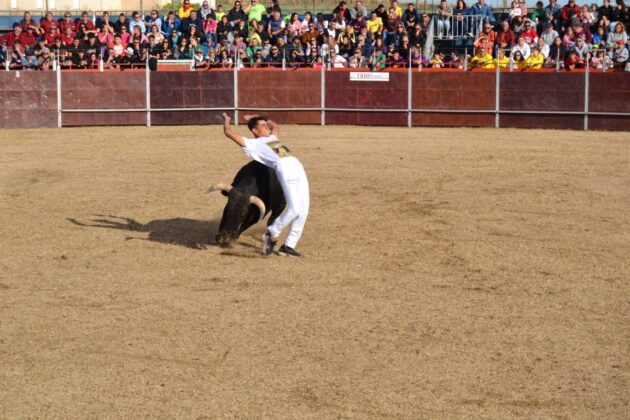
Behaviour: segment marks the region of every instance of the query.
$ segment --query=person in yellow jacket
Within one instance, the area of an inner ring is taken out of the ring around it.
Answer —
[[[190,13],[193,9],[193,7],[190,3],[190,0],[184,0],[178,11],[178,15],[180,19],[185,19],[189,18]]]
[[[494,65],[492,55],[487,52],[487,50],[480,48],[472,58],[470,62],[470,68],[478,68],[489,69],[494,68]]]
[[[502,69],[508,68],[509,64],[509,60],[510,61],[508,57],[506,57],[505,52],[503,49],[499,49],[497,58],[495,58],[493,63],[495,69],[498,67]]]
[[[527,64],[525,60],[521,51],[515,51],[513,54],[513,65],[516,69],[523,70],[527,68]]]
[[[526,63],[526,67],[529,69],[542,69],[544,62],[544,56],[540,53],[540,49],[538,46],[534,46],[532,50],[532,54],[527,58]]]

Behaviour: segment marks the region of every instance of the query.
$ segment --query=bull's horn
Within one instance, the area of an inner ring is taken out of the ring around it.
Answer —
[[[250,203],[257,206],[259,209],[260,214],[258,222],[260,222],[264,217],[266,212],[266,208],[264,202],[258,197],[253,195],[251,196],[250,197]]]
[[[218,184],[211,187],[207,190],[207,194],[208,193],[219,190],[224,192],[225,194],[229,194],[229,193],[233,187],[232,185],[226,184]]]

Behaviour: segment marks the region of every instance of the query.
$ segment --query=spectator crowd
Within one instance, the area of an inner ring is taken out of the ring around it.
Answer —
[[[205,0],[198,9],[185,0],[180,7],[163,15],[153,9],[148,17],[134,11],[129,17],[124,12],[113,18],[108,12],[90,17],[86,11],[77,20],[68,12],[58,21],[49,13],[38,21],[28,11],[14,29],[0,37],[0,59],[8,69],[51,69],[54,60],[63,68],[75,69],[155,66],[158,60],[191,60],[196,68],[271,67],[342,67],[379,69],[413,66],[471,68],[565,68],[569,70],[589,65],[594,68],[627,67],[629,51],[627,30],[630,16],[623,0],[580,6],[573,0],[559,6],[558,0],[550,0],[546,6],[540,1],[529,11],[524,0],[514,0],[511,9],[505,13],[494,14],[484,0],[478,0],[469,7],[464,0],[458,0],[454,7],[443,0],[432,13],[422,13],[411,3],[402,6],[395,0],[368,11],[361,0],[356,0],[350,5],[343,1],[328,14],[284,13],[278,0],[270,0],[266,6],[259,0],[237,0],[229,11],[220,5],[214,10]],[[474,39],[474,53],[467,57],[459,54],[452,48],[435,51],[431,58],[423,55],[429,34],[438,39]]]

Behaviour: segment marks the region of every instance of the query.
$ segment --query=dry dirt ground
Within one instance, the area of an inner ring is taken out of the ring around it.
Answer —
[[[627,418],[630,411],[630,133],[589,133],[566,131],[283,126],[282,137],[305,164],[311,185],[311,212],[301,244],[304,259],[259,255],[262,223],[252,228],[229,250],[212,245],[226,198],[204,192],[213,183],[228,181],[247,159],[217,126],[197,127],[24,130],[0,131],[0,417],[351,418],[452,418],[456,417]]]

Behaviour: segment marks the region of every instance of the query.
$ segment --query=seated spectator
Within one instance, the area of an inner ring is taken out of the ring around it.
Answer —
[[[119,16],[118,20],[113,24],[114,32],[120,34],[122,33],[124,27],[127,33],[128,31],[129,33],[129,22],[126,17],[125,13],[120,13]]]
[[[129,24],[129,29],[130,33],[133,33],[135,28],[139,27],[141,33],[143,34],[147,32],[145,23],[141,18],[140,14],[137,10],[132,13],[132,19],[130,23]]]
[[[20,63],[23,69],[28,70],[33,70],[37,68],[37,59],[34,54],[32,50],[28,49],[24,50],[20,50]]]
[[[545,65],[545,67],[552,68],[556,68],[559,64],[561,67],[564,65],[564,61],[566,57],[566,48],[565,48],[561,38],[558,36],[550,47],[549,55]]]
[[[275,42],[276,39],[281,36],[283,31],[286,26],[284,19],[282,19],[280,12],[276,10],[273,12],[272,17],[269,22],[267,32],[269,37]]]
[[[625,29],[625,25],[619,21],[615,26],[613,31],[608,34],[607,41],[607,46],[610,51],[616,48],[619,42],[622,42],[622,44],[626,44],[628,41],[628,36]]]
[[[221,63],[220,62],[220,58],[218,57],[215,49],[210,49],[204,57],[206,61],[208,69],[213,68],[219,67]]]
[[[162,25],[162,31],[166,36],[170,36],[174,30],[180,34],[181,30],[180,21],[172,11],[170,11]]]
[[[232,26],[237,25],[239,21],[247,21],[247,15],[243,10],[241,0],[236,0],[233,7],[229,12],[227,16],[228,16],[228,20]]]
[[[562,26],[567,27],[570,25],[572,20],[579,21],[581,14],[581,9],[575,2],[575,0],[568,0],[568,4],[563,7],[560,13],[560,19]]]
[[[560,27],[560,20],[559,22],[560,14],[562,9],[558,4],[557,0],[550,0],[548,5],[545,8],[545,15],[547,23],[551,23],[553,28],[558,31]]]
[[[247,39],[249,35],[249,30],[247,24],[247,22],[243,21],[239,21],[238,25],[236,25],[233,29],[233,34],[236,30],[243,40]]]
[[[87,31],[95,31],[96,27],[95,25],[89,17],[89,16],[87,11],[83,11],[81,14],[81,17],[78,23],[75,23],[75,31],[77,27],[77,26],[84,25],[85,25]]]
[[[161,44],[164,39],[164,35],[159,31],[159,27],[157,25],[153,24],[150,28],[150,36],[153,36],[153,38],[157,44]]]
[[[538,38],[538,45],[537,45],[540,51],[541,55],[543,55],[544,59],[547,60],[549,56],[550,50],[550,46],[546,44],[543,38],[541,37],[542,38]]]
[[[573,31],[572,27],[568,27],[566,30],[562,40],[563,45],[566,50],[569,51],[573,48],[575,44],[575,40]]]
[[[136,40],[143,44],[147,44],[148,40],[145,34],[142,32],[140,27],[136,25],[134,27],[130,42],[131,43]]]
[[[98,69],[100,64],[100,59],[96,53],[92,52],[93,53],[89,53],[87,57],[86,68],[91,69]]]
[[[607,35],[605,31],[605,28],[601,26],[598,26],[592,40],[592,46],[595,48],[601,48],[605,49],[606,48],[607,40]]]
[[[587,54],[589,53],[590,49],[588,45],[584,43],[583,39],[581,38],[577,38],[577,41],[573,48],[573,51],[575,51],[580,59],[584,60],[588,60]]]
[[[200,8],[197,12],[199,16],[200,16],[202,20],[206,20],[209,15],[216,21],[217,18],[214,11],[209,5],[209,4],[208,0],[203,0],[202,4]]]
[[[511,49],[516,42],[516,37],[514,33],[511,29],[508,21],[503,21],[501,24],[501,29],[496,33],[495,37],[495,41],[496,45],[503,49]]]
[[[310,22],[312,23],[309,23],[308,29],[304,32],[301,38],[301,42],[305,44],[310,44],[313,39],[317,41],[321,36],[319,32],[317,30],[314,22]]]
[[[450,68],[456,68],[460,69],[463,68],[463,63],[461,58],[456,51],[452,51],[449,55],[444,58],[444,61],[445,67]]]
[[[531,53],[531,49],[529,45],[526,43],[524,38],[519,38],[517,45],[512,48],[512,57],[516,51],[520,52],[524,60],[528,58]]]
[[[371,55],[370,54],[369,63],[370,67],[375,70],[380,69],[384,69],[387,65],[387,56],[383,49],[378,48],[374,48]]]
[[[348,61],[348,67],[353,68],[367,68],[368,66],[368,61],[365,57],[364,58],[360,49],[355,49],[354,52]]]
[[[55,44],[55,41],[58,37],[60,40],[60,34],[57,26],[54,23],[50,25],[49,24],[47,32],[45,33],[44,38],[49,46]]]
[[[589,27],[584,27],[579,24],[580,23],[575,23],[572,28],[574,39],[577,40],[577,38],[582,38],[583,40],[586,44],[590,44],[592,41],[592,34],[588,28]]]
[[[347,67],[348,62],[347,59],[342,56],[338,54],[333,50],[331,50],[330,53],[329,59],[329,63],[335,68],[342,68]]]
[[[130,42],[131,40],[131,35],[128,31],[128,28],[125,26],[121,26],[121,31],[122,32],[118,33],[121,38],[122,41],[126,44]]]
[[[224,8],[222,5],[217,5],[217,10],[216,8],[215,14],[217,22],[219,22],[221,21],[223,16],[226,15]]]
[[[191,31],[194,29],[199,37],[202,32],[202,23],[200,19],[199,19],[195,10],[192,10],[190,13],[188,18],[182,20],[180,25],[182,34],[186,36],[190,37]]]
[[[26,30],[22,32],[20,36],[20,40],[22,44],[25,48],[30,48],[36,45],[37,44],[38,30],[37,32],[31,24]]]
[[[544,29],[544,25],[546,24],[546,15],[543,2],[539,0],[536,3],[535,8],[530,15],[530,19],[533,23],[533,25],[536,29],[538,33],[542,33]]]
[[[202,51],[201,50],[197,50],[193,56],[194,64],[195,69],[201,69],[206,68],[208,67],[208,63],[205,58]]]
[[[72,19],[72,16],[69,11],[64,14],[64,19],[60,22],[59,27],[61,33],[66,33],[67,28],[69,28],[73,33],[75,30],[75,25]]]
[[[66,26],[65,32],[60,35],[60,37],[62,40],[63,45],[69,47],[73,44],[73,40],[77,37],[76,36],[75,32],[68,26]]]
[[[476,50],[482,48],[482,45],[491,55],[493,52],[493,45],[496,39],[496,35],[492,28],[491,23],[485,23],[483,29],[479,34],[477,38],[474,42],[474,46]]]
[[[265,61],[268,66],[271,67],[282,67],[282,56],[278,47],[274,45],[270,48],[270,52],[266,57]]]
[[[260,0],[250,0],[250,3],[244,9],[244,11],[247,15],[247,22],[250,22],[254,20],[261,21],[266,13],[266,9],[264,5],[260,4]]]
[[[524,22],[524,29],[520,33],[519,37],[524,39],[527,44],[531,47],[537,45],[538,39],[538,35],[535,28],[532,27],[531,21],[528,20]]]
[[[430,63],[432,68],[444,68],[445,64],[444,63],[444,53],[442,52],[436,52],[433,57]]]
[[[352,20],[357,18],[358,13],[361,13],[362,16],[368,16],[368,12],[366,8],[364,7],[363,2],[364,1],[358,0],[357,0],[354,7],[349,11],[350,15],[350,19]]]
[[[510,61],[508,57],[505,54],[505,50],[501,49],[498,49],[497,57],[493,61],[493,68],[507,69],[509,66]]]
[[[211,38],[216,41],[217,37],[216,33],[218,24],[211,13],[208,13],[205,20],[203,22],[203,32],[205,39]]]
[[[403,57],[400,55],[399,51],[394,49],[391,54],[388,60],[388,66],[391,68],[402,68],[407,67],[407,60]]]
[[[363,28],[367,28],[367,22],[361,13],[357,13],[357,18],[351,21],[350,24],[354,30],[355,33],[360,33]]]
[[[453,15],[453,10],[446,0],[441,0],[440,5],[436,8],[435,13],[435,18],[437,22],[437,36],[438,38],[450,36],[450,20]]]
[[[315,23],[312,17],[312,16],[311,12],[307,11],[306,11],[303,18],[301,22],[301,34],[303,34],[307,31],[309,30],[309,24],[313,23],[314,24]]]
[[[39,31],[40,35],[44,35],[50,32],[50,26],[54,24],[56,28],[57,26],[58,28],[58,22],[54,19],[53,14],[51,11],[47,12],[44,18],[40,22],[39,27]]]
[[[83,69],[87,68],[87,57],[85,51],[86,50],[81,49],[80,50],[76,50],[73,52],[72,59],[72,67],[76,69]]]
[[[383,24],[382,20],[378,15],[376,11],[372,11],[370,15],[370,19],[366,23],[368,31],[372,34],[372,38],[375,39],[382,36],[383,30]]]
[[[304,64],[305,60],[304,61],[304,56],[300,54],[298,50],[292,49],[289,55],[288,64],[290,68],[296,68],[300,67]]]
[[[584,61],[579,58],[576,52],[572,50],[568,52],[567,58],[565,60],[564,67],[567,71],[571,71],[578,68],[583,68],[584,66]]]
[[[97,26],[97,29],[100,29],[102,33],[103,32],[114,33],[114,23],[110,21],[110,16],[109,12],[105,11],[102,14],[101,20]]]
[[[549,22],[545,24],[545,29],[540,36],[540,38],[544,41],[546,45],[550,46],[558,36],[558,32],[553,28],[553,24]]]
[[[410,44],[420,49],[424,48],[426,41],[426,32],[420,23],[417,23],[414,27],[413,31],[409,33]]]
[[[523,70],[527,68],[527,65],[526,60],[523,56],[522,52],[518,50],[512,52],[512,60],[513,66],[520,70]]]
[[[304,64],[307,66],[312,67],[316,60],[319,55],[316,47],[309,47],[306,52],[304,56]]]
[[[604,48],[599,48],[594,51],[593,56],[591,60],[591,66],[596,69],[603,69],[604,67],[611,68],[613,63],[611,58],[606,52]]]
[[[539,46],[533,46],[531,55],[527,58],[526,63],[526,67],[529,69],[541,69],[545,61],[544,57],[540,52]]]
[[[156,9],[152,9],[154,10],[151,10],[149,16],[146,20],[146,28],[150,28],[155,25],[158,29],[158,32],[162,32],[163,21],[158,12]]]
[[[526,19],[524,19],[520,16],[516,16],[513,20],[511,25],[512,29],[516,36],[517,37],[519,37],[521,33],[525,28],[525,23]]]
[[[617,41],[617,46],[612,52],[611,58],[614,66],[618,66],[623,68],[629,57],[629,51],[625,46],[624,42],[620,40],[621,41]]]
[[[511,4],[511,9],[510,9],[508,14],[510,21],[512,21],[513,22],[516,17],[522,17],[522,11],[518,0],[513,0]]]
[[[347,60],[353,54],[354,50],[354,46],[349,37],[345,34],[343,35],[342,36],[342,40],[339,46],[339,50],[338,51],[340,56],[342,56]]]
[[[492,55],[484,48],[479,48],[474,56],[470,59],[470,69],[478,68],[489,69],[494,68],[494,64]]]
[[[39,56],[37,60],[37,67],[41,70],[49,70],[54,59],[54,57],[51,52],[47,47],[40,49],[40,53]]]

